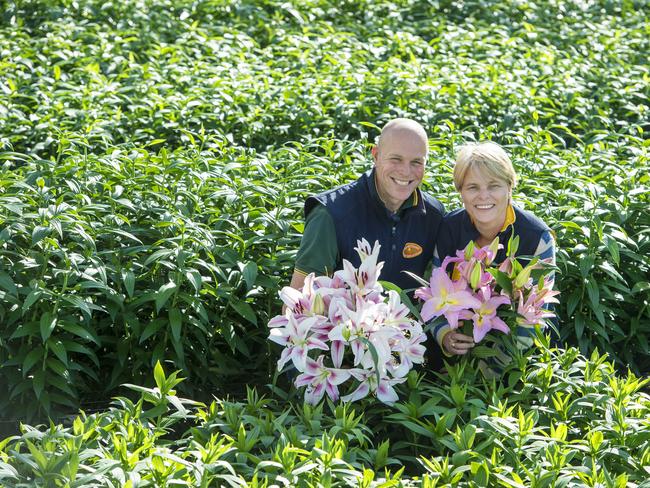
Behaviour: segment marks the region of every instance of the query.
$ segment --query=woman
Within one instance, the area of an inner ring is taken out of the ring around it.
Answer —
[[[506,257],[507,244],[513,233],[519,236],[518,256],[536,256],[554,264],[555,259],[553,235],[549,227],[531,213],[512,205],[512,191],[516,183],[516,175],[509,156],[498,144],[491,142],[464,145],[458,152],[454,169],[454,183],[461,196],[464,208],[452,212],[445,217],[440,231],[436,254],[440,261],[446,256],[455,255],[457,250],[462,249],[472,240],[480,247],[488,245],[498,236],[503,247],[497,254],[495,263],[501,263]],[[450,328],[448,324],[443,324],[434,329],[434,335],[446,355],[463,355],[470,351],[475,345],[472,337]],[[525,343],[532,343],[530,336],[534,331],[519,326],[518,337]]]

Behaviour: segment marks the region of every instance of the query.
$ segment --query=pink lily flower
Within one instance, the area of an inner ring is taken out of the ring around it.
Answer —
[[[328,350],[328,346],[322,341],[314,337],[310,337],[309,334],[312,327],[325,318],[317,317],[311,317],[298,320],[290,311],[287,311],[287,323],[286,327],[278,327],[271,329],[269,337],[270,340],[279,344],[285,346],[277,363],[278,370],[281,370],[287,362],[291,360],[296,368],[300,371],[305,370],[308,351],[313,349]]]
[[[356,310],[352,310],[346,307],[341,302],[337,302],[340,319],[338,322],[334,322],[335,326],[329,333],[328,338],[333,341],[342,341],[345,345],[349,345],[352,350],[354,358],[353,363],[355,366],[359,364],[363,358],[367,346],[360,339],[368,339],[370,335],[378,326],[376,325],[381,319],[379,315],[380,309],[382,304],[377,304],[365,301],[362,297],[357,296],[356,303]]]
[[[378,369],[381,375],[384,376],[388,365],[392,360],[392,356],[393,348],[403,336],[402,332],[396,328],[388,326],[377,327],[368,333],[367,340],[373,346],[377,356],[377,364],[375,364],[375,358],[368,347],[361,359],[360,364],[365,368],[373,370]]]
[[[529,295],[524,302],[524,291],[519,291],[519,300],[517,309],[517,313],[521,316],[517,319],[519,323],[533,326],[537,324],[542,324],[543,320],[547,318],[552,318],[556,315],[551,311],[543,308],[546,303],[559,303],[555,296],[560,292],[551,290],[550,287],[544,287],[540,290],[536,287],[529,291]]]
[[[476,343],[480,342],[490,330],[495,329],[507,334],[511,331],[508,326],[502,319],[497,316],[497,308],[501,305],[510,304],[510,299],[504,295],[499,295],[491,296],[491,289],[488,287],[484,287],[479,294],[483,300],[480,306],[474,308],[474,312],[471,318],[474,324],[473,331],[473,338]]]
[[[452,281],[442,268],[438,268],[433,271],[430,280],[430,286],[420,288],[415,291],[415,296],[425,301],[424,305],[421,312],[422,320],[427,321],[437,316],[444,315],[452,328],[458,328],[458,323],[459,313],[464,309],[480,307],[481,303],[467,288],[467,284],[464,280]]]
[[[357,241],[357,245],[356,249],[361,259],[361,263],[358,269],[353,266],[349,261],[343,259],[343,270],[337,271],[334,275],[341,278],[349,287],[352,293],[363,296],[373,291],[381,291],[383,287],[377,282],[384,262],[377,263],[380,247],[377,240],[371,250],[370,244],[364,239]]]
[[[285,327],[288,323],[288,319],[286,315],[277,315],[270,320],[267,327],[272,328]]]
[[[323,315],[326,310],[322,295],[315,290],[314,283],[315,277],[314,273],[310,273],[305,278],[305,282],[301,291],[288,286],[283,287],[280,293],[280,298],[289,310],[298,316],[303,316]]]
[[[351,307],[351,294],[345,283],[340,276],[336,275],[331,278],[327,276],[319,276],[314,279],[314,288],[320,296],[322,296],[325,310],[328,310],[332,299],[336,297],[342,297],[347,299]]]
[[[335,368],[328,368],[323,365],[324,358],[322,355],[315,361],[310,358],[306,358],[305,371],[295,379],[295,387],[307,386],[305,393],[305,401],[310,404],[314,405],[318,403],[326,392],[332,401],[337,401],[339,398],[338,386],[350,377],[350,373],[346,370]]]
[[[360,382],[357,388],[351,393],[342,397],[341,400],[345,402],[353,402],[366,397],[370,393],[375,393],[378,399],[384,403],[391,404],[398,400],[398,396],[394,389],[394,385],[404,382],[407,378],[396,378],[380,377],[379,382],[377,380],[377,376],[375,372],[361,369],[353,369],[348,372]]]
[[[498,266],[498,270],[504,273],[509,275],[512,273],[513,269],[513,261],[512,263],[513,258],[509,257],[508,257]]]
[[[388,306],[386,312],[386,316],[383,323],[388,326],[399,327],[397,328],[409,327],[413,321],[407,317],[410,312],[407,306],[401,303],[400,295],[394,290],[390,290],[388,293]]]
[[[396,361],[391,366],[392,377],[405,377],[412,368],[414,364],[422,364],[424,361],[424,355],[426,351],[426,347],[421,344],[427,340],[420,323],[414,322],[411,328],[409,338],[403,338],[394,346],[393,351],[397,352],[399,359],[399,365]]]
[[[482,262],[484,265],[489,266],[493,262],[496,257],[498,250],[503,248],[503,244],[499,244],[498,238],[495,238],[490,245],[485,246],[481,248],[475,248],[473,257],[478,260]]]

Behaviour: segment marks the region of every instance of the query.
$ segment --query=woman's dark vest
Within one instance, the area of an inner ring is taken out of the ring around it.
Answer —
[[[498,234],[499,241],[504,247],[498,251],[495,262],[500,263],[505,260],[509,240],[513,233],[519,237],[519,244],[516,256],[532,256],[538,247],[542,234],[550,229],[544,222],[534,215],[513,205],[516,218],[514,223]],[[459,209],[445,215],[438,240],[438,256],[441,261],[446,256],[455,255],[457,250],[464,249],[469,242],[478,239],[479,233],[471,221],[465,209]],[[527,260],[519,259],[522,264]]]

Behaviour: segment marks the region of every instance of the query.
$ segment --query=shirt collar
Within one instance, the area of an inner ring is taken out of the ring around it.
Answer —
[[[506,216],[502,227],[499,232],[503,232],[511,225],[515,223],[516,219],[516,214],[512,204],[510,203],[506,209]],[[466,212],[467,215],[471,224],[474,228],[476,227],[474,221],[469,214],[469,212]]]
[[[500,232],[504,232],[509,226],[515,223],[516,219],[516,215],[513,208],[512,204],[509,204],[506,210],[506,216],[503,227],[502,227]]]
[[[403,203],[398,210],[397,214],[401,214],[406,211],[415,207],[421,207],[422,211],[425,211],[419,187],[403,202]],[[375,169],[374,168],[368,173],[369,187],[370,193],[374,201],[383,208],[389,214],[393,214],[386,207],[384,203],[381,199],[377,190]]]

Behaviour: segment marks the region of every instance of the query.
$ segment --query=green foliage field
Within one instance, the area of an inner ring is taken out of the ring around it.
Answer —
[[[178,385],[179,395],[207,403],[209,413],[163,411],[143,418],[142,432],[123,434],[133,443],[122,448],[120,430],[140,415],[126,398],[91,420],[94,435],[53,425],[46,435],[25,426],[20,438],[0,444],[1,483],[30,485],[29,479],[64,487],[58,462],[69,444],[93,451],[83,462],[111,474],[103,486],[121,485],[139,465],[125,453],[149,441],[142,455],[152,469],[200,485],[204,475],[166,454],[202,461],[227,478],[205,484],[236,483],[234,472],[201,449],[223,450],[227,465],[249,483],[284,483],[278,476],[299,469],[296,479],[305,486],[335,464],[332,484],[374,484],[387,464],[395,475],[397,462],[377,463],[377,456],[398,459],[407,467],[398,484],[429,471],[429,487],[471,479],[487,468],[490,486],[519,478],[524,486],[551,486],[566,473],[566,482],[620,486],[649,477],[648,400],[635,376],[650,372],[650,166],[648,156],[650,125],[650,6],[647,1],[525,2],[403,0],[399,1],[155,0],[27,0],[8,2],[0,15],[0,421],[59,419],[83,406],[105,408],[122,383],[151,385],[156,362],[188,379]],[[305,196],[354,179],[370,165],[369,148],[383,123],[398,115],[418,119],[428,130],[432,147],[425,186],[451,209],[459,205],[449,177],[454,150],[466,140],[492,139],[508,147],[521,178],[514,199],[546,221],[557,234],[562,339],[588,357],[521,359],[507,387],[483,385],[469,369],[458,378],[482,404],[466,408],[432,435],[441,414],[403,413],[416,400],[446,409],[446,389],[413,385],[404,393],[410,400],[390,411],[357,410],[362,434],[331,433],[342,412],[324,409],[310,434],[296,426],[305,410],[295,401],[286,413],[276,397],[242,403],[264,425],[244,422],[243,427],[222,421],[224,402],[244,402],[246,386],[270,383],[278,351],[267,344],[266,322],[281,309],[276,291],[288,282],[302,227],[302,206]],[[269,428],[290,432],[246,449],[246,432]],[[536,433],[514,438],[507,429],[524,423]],[[584,386],[560,383],[578,370],[584,375]],[[543,456],[549,480],[533,485]],[[138,486],[163,486],[152,470]],[[165,423],[187,416],[170,438]],[[115,474],[103,458],[117,460],[124,475]],[[439,463],[462,470],[457,481]],[[49,460],[35,459],[38,450],[57,454]],[[375,481],[363,480],[365,466],[376,472]],[[605,371],[597,380],[585,378],[593,368]],[[527,364],[538,364],[546,373],[529,373]],[[498,437],[503,444],[496,455],[489,449]],[[606,366],[596,349],[616,365]],[[337,454],[325,463],[319,453]],[[581,468],[562,472],[563,464]],[[606,474],[591,472],[603,464]]]

